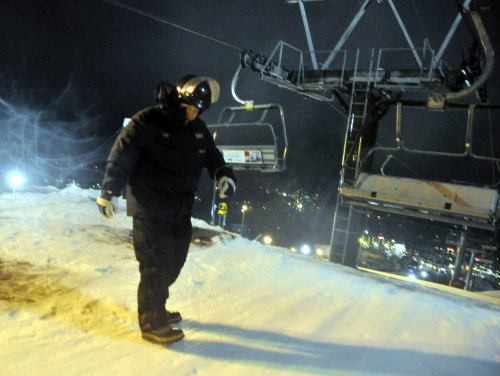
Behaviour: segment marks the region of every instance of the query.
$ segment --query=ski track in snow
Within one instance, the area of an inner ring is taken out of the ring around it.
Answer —
[[[123,214],[124,202],[120,201],[121,212],[111,221],[101,218],[92,200],[96,192],[71,187],[61,191],[48,189],[42,193],[0,194],[0,319],[2,375],[133,375],[145,373],[152,375],[267,375],[340,374],[375,375],[500,375],[500,309],[494,305],[292,254],[278,247],[266,247],[242,238],[216,239],[210,247],[192,246],[180,278],[172,288],[168,308],[181,310],[184,320],[181,325],[186,334],[185,340],[165,348],[144,342],[140,337],[136,321],[136,289],[139,277],[132,246],[128,241],[132,221]]]

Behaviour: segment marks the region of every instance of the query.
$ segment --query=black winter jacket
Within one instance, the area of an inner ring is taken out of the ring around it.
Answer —
[[[102,187],[103,191],[117,196],[121,194],[123,188],[127,183],[127,215],[145,218],[157,218],[170,221],[188,220],[191,216],[192,208],[202,169],[206,167],[211,178],[218,180],[222,175],[235,179],[232,169],[226,166],[222,155],[216,147],[213,139],[204,122],[198,118],[184,126],[175,125],[170,119],[167,112],[159,106],[146,108],[134,115],[128,125],[121,131],[114,144],[109,155]]]

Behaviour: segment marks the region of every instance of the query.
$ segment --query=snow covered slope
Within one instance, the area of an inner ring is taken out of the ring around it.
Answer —
[[[167,348],[145,343],[140,337],[136,321],[136,288],[139,276],[132,246],[128,241],[131,221],[123,212],[125,202],[120,201],[121,211],[112,221],[101,218],[92,199],[98,193],[71,187],[61,191],[48,189],[38,193],[0,194],[0,355],[1,375],[289,375],[319,374],[380,375],[500,375],[500,308],[495,305],[299,256],[277,247],[268,247],[241,238],[220,240],[208,247],[192,245],[186,266],[172,290],[168,308],[180,310],[185,320],[181,323],[186,339]],[[202,221],[192,220],[196,225],[207,227]]]

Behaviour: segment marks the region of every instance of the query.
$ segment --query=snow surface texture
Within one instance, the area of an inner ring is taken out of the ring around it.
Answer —
[[[120,213],[111,220],[102,219],[93,201],[98,192],[71,187],[63,190],[46,189],[41,193],[0,194],[0,375],[305,375],[500,375],[500,310],[498,306],[292,254],[284,249],[266,246],[241,238],[215,241],[210,247],[200,247],[192,244],[187,262],[180,277],[172,289],[168,308],[181,311],[185,321],[181,323],[186,339],[167,348],[145,342],[140,337],[136,319],[136,290],[139,274],[132,246],[128,241],[132,221],[124,215],[124,202],[120,201]],[[195,226],[209,227],[201,221],[193,219]]]

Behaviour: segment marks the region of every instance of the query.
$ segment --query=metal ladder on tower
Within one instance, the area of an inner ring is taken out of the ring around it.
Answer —
[[[370,61],[369,72],[367,77],[358,77],[359,52],[359,48],[356,53],[356,58],[353,73],[349,108],[343,149],[339,188],[345,185],[349,186],[353,186],[359,172],[359,167],[361,148],[363,141],[359,134],[361,132],[366,116],[368,105],[370,86],[374,78],[372,72],[374,51],[372,50]],[[344,265],[355,267],[358,251],[358,231],[351,231],[353,227],[359,227],[353,221],[354,214],[352,205],[343,204],[341,199],[340,192],[337,195],[330,245],[330,261]]]

